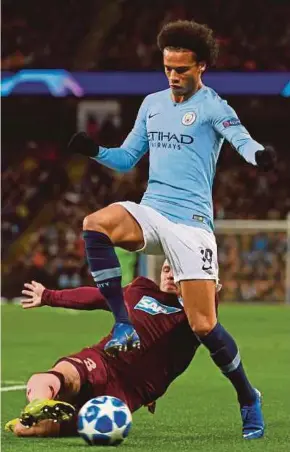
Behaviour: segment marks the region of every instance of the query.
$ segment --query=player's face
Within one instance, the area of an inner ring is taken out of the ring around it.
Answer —
[[[173,273],[171,268],[168,262],[166,261],[165,261],[162,267],[161,273],[160,286],[160,290],[163,292],[174,294],[178,295],[179,291],[177,286],[174,282]]]
[[[166,76],[167,76],[174,100],[181,102],[185,100],[195,93],[195,92],[201,85],[201,75],[205,68],[205,63],[198,63],[194,52],[185,50],[183,51],[167,49],[165,47],[163,54],[163,60]]]

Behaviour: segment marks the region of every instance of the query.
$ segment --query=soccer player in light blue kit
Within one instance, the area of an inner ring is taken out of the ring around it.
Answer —
[[[241,124],[234,110],[211,89],[202,83],[201,77],[206,68],[215,62],[217,54],[217,46],[210,29],[206,26],[188,21],[177,21],[165,25],[158,36],[158,45],[163,54],[165,72],[171,88],[147,96],[141,105],[134,127],[120,148],[105,148],[97,145],[83,132],[74,135],[69,144],[69,149],[91,157],[101,164],[118,171],[125,172],[133,168],[146,152],[150,153],[149,177],[148,186],[140,204],[125,202],[113,204],[86,217],[84,221],[84,234],[87,256],[93,278],[107,301],[115,317],[116,322],[112,339],[106,344],[105,349],[110,354],[140,346],[139,337],[128,317],[122,295],[120,266],[113,246],[122,247],[130,251],[140,250],[149,254],[165,253],[173,270],[175,282],[179,283],[185,311],[190,325],[202,344],[209,350],[211,358],[236,389],[240,405],[243,425],[243,438],[248,439],[261,438],[264,433],[264,423],[261,408],[261,394],[250,383],[243,368],[237,345],[231,336],[216,319],[215,294],[218,276],[217,248],[213,228],[212,185],[217,161],[224,139],[230,142],[246,161],[265,170],[270,169],[275,157],[273,149],[256,142]]]

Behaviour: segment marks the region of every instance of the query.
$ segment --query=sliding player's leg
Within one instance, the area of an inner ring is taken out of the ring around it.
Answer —
[[[144,243],[142,230],[137,222],[125,208],[118,204],[114,204],[90,215],[85,218],[83,227],[87,258],[93,278],[97,286],[105,298],[115,318],[115,326],[112,339],[106,344],[105,349],[108,354],[114,354],[121,350],[125,351],[129,348],[140,347],[140,343],[139,338],[130,321],[124,301],[121,283],[122,276],[120,264],[114,249],[114,246],[122,247],[130,251],[134,251],[142,247]]]
[[[72,363],[65,361],[60,361],[49,372],[33,374],[27,383],[26,395],[29,403],[22,411],[19,418],[14,419],[6,424],[5,429],[12,431],[18,436],[58,436],[61,423],[70,421],[75,413],[75,408],[71,403],[78,394],[80,390],[81,384],[80,376],[76,368]]]

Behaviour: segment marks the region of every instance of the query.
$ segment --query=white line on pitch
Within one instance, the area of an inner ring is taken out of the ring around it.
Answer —
[[[4,380],[0,383],[3,385],[18,385],[23,384],[23,380],[19,381],[21,380]]]
[[[1,387],[0,390],[2,392],[6,392],[11,391],[22,390],[26,388],[26,385],[13,385],[15,386]]]

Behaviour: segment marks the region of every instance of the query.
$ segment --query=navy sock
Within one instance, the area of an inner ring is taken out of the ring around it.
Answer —
[[[83,236],[85,241],[86,253],[91,273],[98,289],[106,299],[107,303],[113,313],[116,322],[131,323],[129,319],[127,310],[124,302],[122,286],[121,285],[121,267],[113,245],[109,237],[101,232],[93,231],[84,231]]]
[[[236,390],[239,402],[241,406],[250,405],[256,400],[256,394],[245,373],[240,357],[238,348],[233,338],[223,327],[220,323],[217,323],[211,332],[205,336],[199,338],[202,343],[207,347],[215,364],[219,367],[224,375],[229,379]]]

